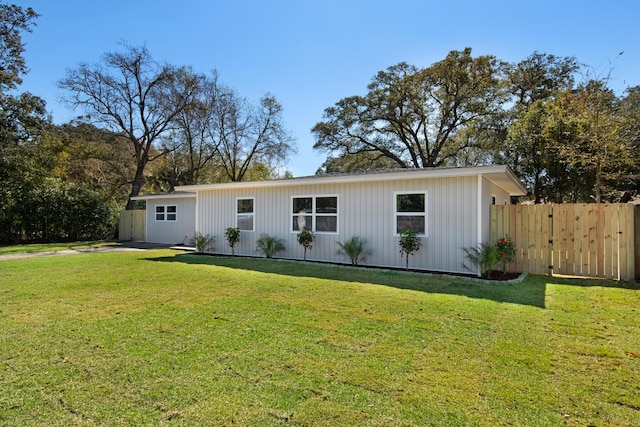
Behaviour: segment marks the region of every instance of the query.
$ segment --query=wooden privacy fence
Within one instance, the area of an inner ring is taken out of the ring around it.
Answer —
[[[634,223],[635,207],[631,204],[557,204],[553,205],[493,205],[491,212],[491,238],[494,242],[503,237],[509,235],[516,246],[516,261],[508,266],[510,271],[526,271],[533,274],[553,274],[595,277],[619,280],[633,280],[636,276]]]
[[[119,223],[119,240],[126,241],[141,241],[145,240],[146,220],[146,210],[126,210],[120,212]]]

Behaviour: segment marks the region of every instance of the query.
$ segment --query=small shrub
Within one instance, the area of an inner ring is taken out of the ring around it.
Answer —
[[[406,262],[405,263],[405,269],[408,270],[409,256],[414,254],[416,252],[421,248],[422,243],[415,229],[409,228],[401,232],[401,235],[399,243],[400,249],[400,253],[404,254]]]
[[[503,273],[506,273],[506,264],[510,263],[515,261],[515,255],[516,253],[515,249],[515,245],[508,234],[505,238],[499,239],[496,243],[496,248],[497,246],[499,260],[502,265],[502,269]]]
[[[491,272],[499,261],[499,250],[497,246],[485,243],[481,243],[478,247],[465,248],[463,249],[467,257],[474,265],[478,270],[479,268],[482,277],[488,278]]]
[[[343,243],[337,241],[337,245],[340,247],[337,251],[337,255],[346,256],[350,259],[352,265],[357,266],[360,261],[365,261],[366,257],[371,254],[371,250],[367,248],[367,243],[366,239],[362,239],[358,236],[354,236],[347,240]]]
[[[274,237],[267,234],[261,234],[259,238],[256,242],[256,250],[266,256],[266,258],[271,258],[279,252],[285,250],[284,242],[282,239],[278,239]]]
[[[240,229],[237,227],[230,227],[225,229],[225,237],[232,251],[232,256],[235,256],[235,247],[239,241],[240,239]]]
[[[199,232],[196,232],[195,236],[190,242],[195,245],[197,253],[201,253],[206,251],[210,246],[214,238],[209,234],[203,234]]]
[[[314,239],[314,236],[312,232],[305,227],[297,236],[297,240],[299,244],[303,246],[304,252],[303,258],[306,262],[306,256],[307,250],[311,250]]]

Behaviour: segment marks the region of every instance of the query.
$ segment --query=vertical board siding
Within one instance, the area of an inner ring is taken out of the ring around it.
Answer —
[[[169,244],[188,244],[195,235],[195,198],[169,198],[165,199],[155,198],[146,202],[146,240],[150,242]],[[176,205],[177,222],[159,222],[155,220],[155,207],[159,205]]]
[[[224,229],[235,225],[236,208],[235,203],[237,197],[254,197],[255,232],[242,231],[236,253],[240,255],[257,255],[255,244],[260,234],[266,233],[284,241],[285,250],[275,255],[282,258],[303,259],[303,250],[297,241],[297,232],[291,232],[292,218],[291,205],[293,196],[338,195],[338,233],[316,233],[313,248],[307,252],[307,260],[313,260],[349,263],[348,258],[337,255],[337,242],[342,242],[354,236],[366,239],[372,252],[362,264],[389,267],[404,267],[400,253],[394,223],[394,203],[395,191],[427,191],[427,237],[422,239],[423,246],[409,261],[410,268],[451,272],[470,272],[464,268],[464,247],[475,246],[477,242],[477,177],[457,177],[356,183],[352,182],[227,189],[201,190],[198,194],[198,231],[215,236],[213,252],[227,254],[232,253],[224,237]],[[490,220],[488,208],[486,222]]]
[[[511,271],[527,271],[534,274],[548,274],[550,266],[554,274],[604,278],[618,280],[634,280],[635,270],[634,206],[630,204],[558,204],[556,205],[528,205],[496,206],[492,207],[491,230],[492,241],[510,234],[516,246],[516,261],[507,267]]]

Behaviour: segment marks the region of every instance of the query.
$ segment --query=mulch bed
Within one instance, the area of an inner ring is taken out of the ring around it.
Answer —
[[[508,272],[506,273],[502,271],[495,271],[495,270],[490,273],[488,278],[484,278],[487,280],[502,281],[506,281],[515,279],[519,277],[521,273],[512,273]]]

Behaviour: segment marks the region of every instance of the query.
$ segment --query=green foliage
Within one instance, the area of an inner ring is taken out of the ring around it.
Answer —
[[[311,250],[314,239],[314,236],[312,232],[305,227],[301,232],[297,234],[297,240],[300,245],[303,246],[304,250],[303,259],[306,260],[307,250]]]
[[[496,247],[498,251],[498,258],[502,266],[502,271],[506,273],[506,265],[515,261],[516,252],[514,243],[508,234],[505,238],[499,239],[496,243]]]
[[[52,177],[59,178],[71,183],[82,183],[89,184],[96,189],[102,191],[113,200],[122,203],[128,196],[130,189],[130,181],[135,173],[135,167],[131,162],[131,152],[128,141],[122,134],[99,128],[91,124],[79,122],[74,122],[57,126],[48,126],[44,132],[38,147],[41,151],[45,152],[50,159]]]
[[[28,70],[23,56],[24,48],[22,37],[22,32],[31,32],[34,25],[33,21],[39,16],[31,7],[24,9],[20,6],[13,4],[0,4],[0,65],[0,95],[7,89],[15,89],[22,81],[20,76]]]
[[[483,243],[477,247],[463,248],[467,259],[475,266],[476,270],[480,271],[482,277],[487,278],[495,269],[498,264],[502,264],[502,271],[506,273],[506,265],[515,261],[516,252],[514,242],[508,234],[505,238],[498,239],[495,244]],[[469,267],[465,266],[466,268],[471,270]]]
[[[230,227],[225,229],[225,236],[226,240],[232,251],[232,255],[234,256],[235,254],[235,247],[239,241],[240,239],[240,229],[237,227]]]
[[[400,253],[405,256],[405,269],[408,270],[409,262],[409,256],[412,255],[420,249],[422,245],[422,242],[420,238],[417,234],[416,230],[409,228],[402,231],[400,237],[399,243],[400,249]]]
[[[561,147],[561,152],[567,164],[578,169],[587,182],[591,182],[590,195],[591,201],[597,203],[617,200],[620,183],[627,179],[630,169],[634,169],[634,150],[637,150],[637,143],[626,137],[622,132],[625,123],[618,110],[618,100],[613,91],[607,87],[605,80],[592,80],[580,85],[577,89],[563,97],[558,111],[559,121],[572,123],[576,126],[577,132],[574,139]]]
[[[336,254],[343,256],[347,256],[350,260],[352,265],[357,266],[360,261],[365,261],[367,256],[371,255],[371,250],[367,246],[367,240],[356,236],[354,236],[344,242],[336,242],[339,247]]]
[[[574,57],[562,57],[536,52],[520,62],[508,65],[492,56],[472,56],[470,48],[460,51],[452,51],[442,60],[426,68],[419,68],[406,63],[399,63],[377,73],[371,81],[366,94],[345,97],[326,109],[323,120],[314,126],[315,149],[325,151],[329,156],[318,173],[358,171],[371,169],[412,168],[494,163],[508,164],[525,183],[534,202],[613,202],[630,200],[633,194],[640,194],[640,158],[638,146],[639,88],[627,88],[625,97],[618,97],[609,86],[610,76],[591,78],[576,86],[575,77],[581,66]]]
[[[201,253],[206,251],[210,246],[213,241],[213,237],[209,234],[203,234],[199,232],[196,232],[194,238],[190,241],[196,246],[196,252]]]
[[[117,219],[116,210],[103,194],[86,185],[75,185],[52,179],[47,179],[40,183],[6,187],[0,193],[0,198],[4,199],[0,207],[0,242],[9,243],[22,242],[26,243],[108,239],[114,238],[117,228]]]
[[[475,145],[475,141],[455,139],[454,135],[467,126],[498,113],[502,104],[506,101],[507,94],[500,79],[504,65],[493,56],[472,57],[470,47],[460,51],[451,51],[445,59],[423,69],[404,63],[400,63],[377,73],[368,87],[369,91],[365,96],[351,96],[338,101],[335,106],[325,109],[325,121],[316,124],[312,130],[316,140],[314,148],[339,156],[360,156],[365,152],[367,157],[384,157],[397,167],[419,168],[441,166],[455,160],[460,152]]]
[[[369,152],[363,152],[355,154],[333,157],[329,155],[315,174],[342,173],[360,172],[367,171],[372,171],[397,168],[397,163],[390,158],[382,156],[378,154]]]
[[[490,273],[494,270],[496,265],[500,262],[499,250],[497,246],[487,243],[483,243],[476,247],[464,248],[465,255],[480,272],[482,277],[485,278],[489,277]]]
[[[523,60],[509,67],[507,82],[515,103],[513,107],[517,112],[526,111],[531,105],[537,101],[552,99],[557,93],[572,89],[574,81],[574,75],[578,70],[578,63],[575,57],[560,57],[550,54],[536,52]]]
[[[279,239],[264,233],[259,236],[256,242],[256,250],[267,258],[272,258],[279,252],[284,250],[285,248],[283,239]]]

